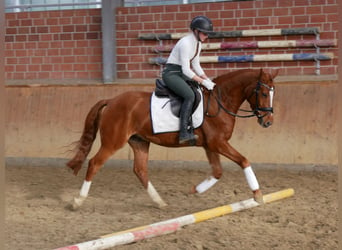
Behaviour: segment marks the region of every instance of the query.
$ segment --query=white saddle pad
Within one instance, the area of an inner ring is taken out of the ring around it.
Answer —
[[[161,133],[170,132],[174,132],[179,131],[179,118],[172,113],[171,109],[170,98],[161,98],[156,96],[153,91],[151,98],[151,116],[153,132],[154,134]],[[193,128],[197,128],[201,126],[203,122],[203,97],[202,92],[200,92],[201,96],[201,101],[192,116]]]

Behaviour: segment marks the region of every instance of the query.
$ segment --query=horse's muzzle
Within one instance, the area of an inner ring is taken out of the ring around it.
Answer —
[[[262,127],[266,128],[270,127],[273,123],[273,114],[270,112],[269,111],[267,115],[259,116],[258,117],[258,122]]]

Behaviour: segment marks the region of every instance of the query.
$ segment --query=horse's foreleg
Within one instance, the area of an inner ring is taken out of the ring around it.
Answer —
[[[254,200],[258,202],[259,203],[263,203],[263,196],[258,182],[253,170],[251,166],[250,165],[248,166],[243,168],[243,169],[245,176],[245,177],[250,188],[253,192],[254,196]]]
[[[147,171],[148,155],[150,142],[143,140],[138,137],[134,136],[136,137],[131,137],[129,141],[129,145],[132,147],[134,154],[134,172],[141,182],[148,193],[151,199],[156,203],[157,203],[160,208],[163,207],[167,206],[167,205],[160,196],[152,184],[148,179],[148,169]]]
[[[252,191],[253,192],[254,200],[258,202],[259,203],[263,203],[263,197],[259,184],[252,168],[248,160],[243,156],[228,143],[225,143],[219,147],[219,152],[236,163],[243,169],[248,185]]]
[[[206,149],[206,154],[210,164],[212,168],[212,175],[206,179],[196,186],[193,186],[190,192],[193,193],[202,193],[206,191],[210,188],[215,185],[217,181],[221,178],[222,174],[222,168],[219,157],[219,154],[209,151],[211,150]]]

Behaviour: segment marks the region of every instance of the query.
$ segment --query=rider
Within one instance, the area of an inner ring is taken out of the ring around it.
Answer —
[[[208,38],[208,34],[213,31],[213,25],[210,19],[204,16],[197,16],[191,21],[190,28],[192,32],[180,39],[172,50],[162,74],[162,78],[165,83],[174,93],[183,98],[183,101],[180,112],[180,125],[179,142],[180,144],[189,143],[194,145],[198,137],[188,130],[189,120],[191,115],[195,97],[195,95],[191,88],[186,82],[186,80],[193,80],[201,84],[209,90],[213,89],[215,85],[206,75],[200,65],[199,57],[202,43]],[[191,63],[192,69],[189,67]]]

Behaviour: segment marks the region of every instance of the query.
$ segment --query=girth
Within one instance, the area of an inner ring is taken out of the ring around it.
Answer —
[[[170,98],[171,110],[174,115],[178,117],[180,116],[180,110],[183,100],[182,98],[177,95],[170,89],[167,86],[163,81],[162,79],[156,79],[155,95],[161,98]],[[201,100],[201,95],[199,92],[200,90],[196,81],[186,81],[191,88],[195,94],[195,99],[192,111],[193,112],[196,110]]]

